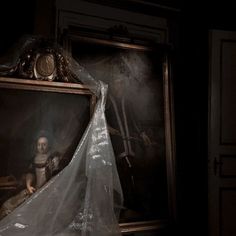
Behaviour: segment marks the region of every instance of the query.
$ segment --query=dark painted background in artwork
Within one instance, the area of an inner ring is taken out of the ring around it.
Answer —
[[[162,67],[162,54],[155,51],[140,51],[132,49],[121,49],[109,46],[91,44],[77,41],[72,44],[72,55],[95,78],[107,83],[109,87],[106,108],[106,115],[108,126],[117,130],[120,135],[115,135],[111,133],[111,139],[116,158],[116,161],[124,194],[124,205],[125,209],[121,211],[120,222],[127,222],[160,219],[165,219],[169,217],[168,203],[166,161],[165,152],[164,105],[163,80]],[[119,117],[124,130],[126,131],[124,117],[124,113],[127,119],[128,129],[131,138],[130,143],[133,153],[128,157],[131,167],[129,168],[126,159],[119,156],[125,151],[122,138],[122,134],[117,117]],[[151,145],[145,145],[140,135],[144,131],[151,141]],[[114,111],[116,106],[118,114]],[[124,109],[121,108],[123,103]]]

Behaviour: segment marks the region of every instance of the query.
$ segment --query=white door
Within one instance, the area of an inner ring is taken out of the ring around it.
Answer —
[[[210,32],[210,49],[209,60],[210,64],[209,75],[209,89],[210,87],[209,96],[209,158],[208,162],[209,166],[208,171],[208,190],[209,222],[209,236],[236,236],[236,32],[216,31],[214,30]]]

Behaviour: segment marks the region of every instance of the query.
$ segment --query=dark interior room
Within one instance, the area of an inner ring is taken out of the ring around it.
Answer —
[[[129,99],[135,109],[132,115],[138,115],[138,120],[141,124],[141,136],[145,143],[137,147],[137,156],[147,157],[144,165],[138,161],[130,164],[127,156],[125,165],[117,162],[118,174],[124,197],[125,211],[121,211],[119,222],[122,235],[139,236],[164,236],[168,235],[197,236],[236,236],[236,227],[234,222],[236,206],[235,182],[236,170],[236,131],[236,110],[234,106],[236,99],[235,67],[236,47],[236,22],[235,17],[236,1],[218,1],[132,0],[25,0],[23,1],[5,1],[1,7],[0,24],[1,29],[0,48],[0,65],[15,60],[15,51],[21,51],[19,41],[33,37],[43,38],[60,46],[73,58],[89,71],[92,76],[108,84],[112,94],[107,97],[107,123],[112,143],[115,139],[112,134],[116,132],[113,118],[119,115],[117,111],[121,107],[115,101],[116,90],[127,92]],[[9,172],[2,167],[0,171],[0,199],[6,199],[1,188],[1,176],[14,172],[17,177],[20,168],[24,168],[23,164],[19,161],[6,159],[8,154],[16,155],[17,151],[5,152],[4,145],[11,136],[0,131],[0,150],[4,151],[0,159],[3,166],[10,166]],[[0,112],[12,112],[8,106],[13,106],[13,102],[6,100],[0,78],[0,107]],[[63,112],[69,114],[67,118],[55,119],[58,124],[64,120],[76,123],[72,105]],[[118,83],[131,76],[136,79],[125,82],[126,90]],[[144,153],[142,149],[151,138],[151,149]],[[118,82],[114,79],[115,85],[111,82],[114,74],[118,75],[124,76]],[[19,126],[15,124],[4,129],[7,133],[12,129],[16,130]],[[136,185],[138,198],[134,199],[132,189]],[[68,100],[58,98],[54,99],[64,104]],[[128,125],[131,131],[134,124],[130,121]],[[120,156],[114,145],[115,156]],[[83,127],[89,122],[83,120]],[[75,99],[72,94],[68,101]],[[107,236],[95,233],[90,235]],[[78,139],[83,136],[74,134]],[[40,98],[41,103],[48,103]],[[88,109],[84,108],[84,112],[89,113]],[[26,133],[32,128],[25,128]],[[65,135],[68,142],[72,140]],[[134,167],[131,174],[127,172]],[[21,99],[26,101],[25,94]],[[0,231],[3,227],[0,220]],[[2,123],[7,121],[0,118]],[[18,140],[16,134],[14,140]],[[8,233],[1,235],[13,235]]]

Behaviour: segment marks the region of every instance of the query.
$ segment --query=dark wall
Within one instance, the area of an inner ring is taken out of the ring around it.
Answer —
[[[5,53],[7,49],[11,47],[22,35],[28,34],[32,34],[34,30],[35,12],[36,1],[34,0],[25,0],[23,1],[4,1],[4,4],[1,4],[0,25],[1,32],[0,43],[0,54],[1,54]]]
[[[180,17],[179,45],[175,45],[178,51],[177,64],[177,68],[174,80],[175,106],[176,134],[176,148],[177,170],[177,182],[178,216],[179,230],[182,235],[207,235],[207,126],[208,92],[208,36],[206,22],[201,19],[205,18],[206,10],[199,7],[191,1],[191,3],[183,5]]]

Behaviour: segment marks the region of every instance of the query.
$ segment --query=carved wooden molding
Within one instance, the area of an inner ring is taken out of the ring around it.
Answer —
[[[35,39],[37,40],[32,40],[32,42],[24,48],[22,52],[17,59],[17,64],[11,67],[7,67],[4,69],[0,69],[0,75],[5,76],[10,76],[22,78],[27,79],[39,80],[44,81],[72,82],[80,82],[78,78],[70,71],[69,66],[69,62],[67,58],[63,54],[62,50],[52,42],[48,40],[42,39]]]

